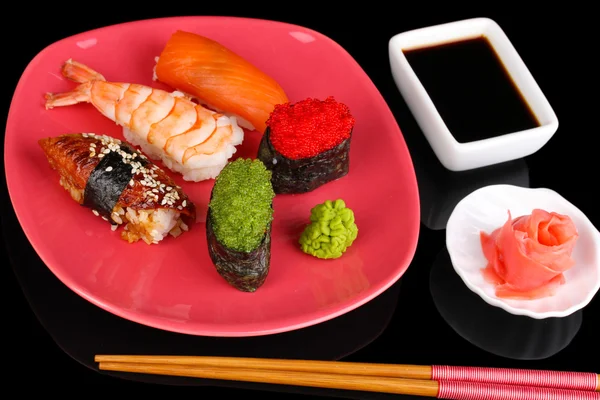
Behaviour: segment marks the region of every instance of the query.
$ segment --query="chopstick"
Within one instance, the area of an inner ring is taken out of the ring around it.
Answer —
[[[359,363],[351,362],[244,358],[184,356],[96,355],[95,361],[100,363],[99,368],[103,370],[227,380],[351,390],[412,395],[450,399],[568,399],[600,399],[600,384],[598,374],[591,373],[471,367],[433,366]]]

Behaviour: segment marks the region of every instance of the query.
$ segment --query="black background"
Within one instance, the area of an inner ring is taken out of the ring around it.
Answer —
[[[598,134],[597,103],[596,46],[593,42],[593,11],[560,5],[560,9],[547,5],[528,10],[506,4],[484,7],[481,2],[460,11],[455,4],[442,9],[426,2],[354,3],[311,4],[304,2],[269,3],[208,5],[201,2],[150,4],[140,2],[135,5],[100,3],[72,4],[60,3],[44,5],[14,4],[3,26],[3,109],[8,111],[11,97],[20,75],[31,59],[46,46],[67,36],[111,24],[149,18],[186,15],[226,15],[270,19],[302,25],[325,34],[340,44],[357,60],[379,89],[397,118],[413,157],[421,159],[433,169],[430,176],[440,178],[441,171],[394,84],[389,69],[387,42],[395,34],[411,29],[472,17],[490,17],[501,25],[522,57],[557,113],[561,125],[554,138],[537,153],[525,159],[530,187],[549,187],[559,192],[585,213],[597,227],[600,217],[596,210],[598,174],[595,138]],[[118,349],[128,353],[127,343],[142,342],[137,348],[151,353],[153,343],[178,340],[176,335],[163,335],[119,319],[86,303],[60,284],[38,260],[15,222],[2,173],[2,223],[13,262],[2,262],[2,321],[4,364],[10,366],[5,386],[36,387],[71,392],[80,384],[156,389],[150,385],[104,375],[82,364],[72,357]],[[444,231],[431,229],[422,223],[420,241],[414,261],[395,292],[386,295],[398,300],[391,319],[383,334],[370,344],[344,359],[357,361],[432,364],[506,366],[599,372],[596,323],[600,305],[597,298],[570,322],[572,328],[581,322],[581,327],[568,347],[552,356],[541,360],[521,360],[495,355],[479,348],[457,334],[439,315],[429,290],[430,269],[444,247]],[[288,356],[306,355],[315,358],[341,358],[344,348],[320,350],[318,331],[301,343],[302,350],[291,350],[283,339],[272,339],[278,344],[267,350],[249,341],[231,345],[209,341],[177,347],[182,353],[199,354],[202,349],[225,355]],[[221,387],[209,389],[212,395],[271,395],[245,389],[273,389],[254,385],[217,383]],[[535,342],[517,335],[505,340],[514,351],[535,347]],[[299,390],[306,395],[367,398],[371,395],[324,391]],[[68,354],[57,345],[53,337],[62,325],[61,339],[67,338],[72,354]],[[552,323],[537,328],[537,337],[555,340]],[[360,308],[351,318],[374,319],[375,309],[360,312]],[[331,326],[331,334],[344,336],[344,321]],[[73,318],[83,318],[81,331],[69,331]],[[206,395],[208,388],[192,388],[197,395]],[[462,181],[460,177],[450,175],[445,184]],[[102,324],[120,331],[109,336]],[[495,318],[505,318],[496,310],[486,309]],[[473,181],[481,187],[486,178],[474,177]],[[512,168],[521,173],[524,165],[517,162]],[[284,398],[296,398],[288,387]],[[439,279],[452,281],[452,273]],[[429,185],[440,191],[435,180]],[[162,351],[174,349],[166,344]]]

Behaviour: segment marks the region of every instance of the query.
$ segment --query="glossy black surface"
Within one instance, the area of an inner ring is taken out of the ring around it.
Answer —
[[[345,9],[346,17],[333,7],[331,13],[309,7],[264,11],[254,2],[234,15],[279,20],[314,28],[341,44],[358,61],[378,87],[398,121],[412,155],[420,187],[422,215],[421,233],[416,255],[408,271],[395,286],[370,303],[346,315],[314,327],[283,334],[257,338],[226,339],[194,337],[156,330],[116,317],[88,303],[58,281],[37,257],[15,219],[2,173],[2,235],[9,255],[2,255],[2,344],[5,365],[10,366],[2,383],[8,388],[35,388],[51,393],[76,394],[81,384],[115,386],[115,396],[124,388],[157,390],[151,383],[164,384],[172,395],[177,388],[200,385],[191,392],[194,396],[255,395],[278,398],[323,398],[388,399],[391,395],[135,375],[98,373],[92,358],[97,353],[179,354],[300,358],[388,363],[472,365],[600,372],[597,345],[600,302],[597,297],[583,310],[567,318],[536,321],[512,315],[490,306],[465,288],[447,260],[444,227],[454,205],[469,192],[487,184],[506,183],[528,187],[550,187],[563,195],[588,215],[597,226],[600,222],[596,192],[598,165],[592,138],[597,134],[592,107],[598,102],[589,94],[597,83],[596,75],[584,73],[588,64],[584,59],[560,57],[556,49],[569,42],[573,54],[586,38],[585,25],[577,11],[563,7],[543,17],[502,8],[495,10],[472,9],[461,13],[454,6],[451,12],[431,14],[432,5],[398,5],[402,12],[388,14],[383,7]],[[389,39],[397,32],[481,15],[493,18],[503,27],[555,109],[561,125],[553,139],[537,153],[525,159],[473,171],[452,173],[441,168],[394,84],[389,69],[387,47]],[[206,15],[233,15],[228,6],[186,5],[169,13],[129,13],[106,3],[91,5],[89,12],[59,4],[46,5],[51,11],[37,9],[38,15],[51,14],[35,33],[16,39],[7,36],[4,65],[10,72],[4,98],[6,111],[14,88],[26,64],[46,45],[69,35],[110,24],[139,19],[187,14]],[[564,28],[565,20],[577,22],[580,29],[573,32]],[[413,397],[393,396],[399,400]]]

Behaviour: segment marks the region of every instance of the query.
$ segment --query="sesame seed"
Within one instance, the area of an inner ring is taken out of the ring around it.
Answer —
[[[161,205],[165,205],[167,201],[168,200],[164,199],[161,201]]]
[[[99,215],[98,211],[94,210],[92,210],[92,211],[95,216],[99,216]]]
[[[113,168],[114,167],[110,166],[106,168],[105,171],[109,172],[113,170]]]
[[[100,153],[102,154],[98,154],[99,159],[100,158],[103,158],[104,156],[104,154]]]
[[[180,210],[181,210],[184,208],[181,206],[176,207]]]
[[[186,207],[187,202],[185,201],[187,200],[183,200],[182,205],[184,207]]]
[[[116,225],[111,225],[111,229],[112,231],[116,231],[116,230],[118,226]]]
[[[88,136],[88,134],[86,133],[82,133],[82,136],[85,138],[89,137]]]
[[[95,143],[91,143],[90,146],[91,147],[96,147],[96,144]]]
[[[102,216],[102,219],[106,221],[108,221],[108,219],[106,217]]]
[[[166,188],[167,191],[171,191],[172,189],[173,188],[169,186],[167,187]]]
[[[133,187],[135,182],[134,181],[132,178],[129,182],[129,184],[132,188]]]

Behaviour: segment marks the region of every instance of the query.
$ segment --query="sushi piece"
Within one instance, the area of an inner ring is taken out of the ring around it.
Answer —
[[[60,183],[77,203],[92,210],[93,214],[110,223],[114,232],[120,226],[125,226],[120,238],[132,243],[141,239],[148,244],[157,244],[169,234],[176,237],[188,230],[190,225],[195,221],[196,212],[194,204],[166,173],[147,159],[142,153],[126,143],[112,137],[90,133],[70,134],[40,139],[39,143],[50,165],[60,176]]]
[[[216,179],[213,187],[207,212],[206,231],[209,254],[218,273],[232,286],[243,292],[254,292],[264,283],[269,272],[271,252],[271,225],[273,218],[273,210],[272,203],[275,196],[271,183],[271,174],[259,160],[255,160],[239,158],[226,166]]]
[[[236,146],[242,143],[244,132],[238,125],[235,119],[213,111],[195,103],[181,93],[163,91],[139,84],[107,82],[102,75],[86,66],[70,59],[62,66],[62,74],[67,78],[81,84],[70,92],[46,95],[46,109],[88,102],[105,116],[124,128],[123,133],[126,140],[132,144],[138,146],[153,160],[161,160],[168,169],[182,174],[184,180],[196,182],[216,177],[236,151]]]
[[[154,70],[154,79],[164,83],[195,98],[200,102],[215,110],[237,116],[239,124],[243,127],[263,133],[266,127],[265,122],[275,105],[288,102],[288,98],[281,86],[272,78],[242,57],[214,40],[190,32],[178,31],[171,36],[157,60]]]
[[[272,181],[274,190],[277,194],[310,192],[327,183],[347,175],[349,171],[349,155],[352,133],[355,121],[347,106],[338,102],[332,97],[322,100],[309,98],[293,104],[289,103],[276,106],[267,122],[268,127],[260,142],[257,156],[272,173]]]

